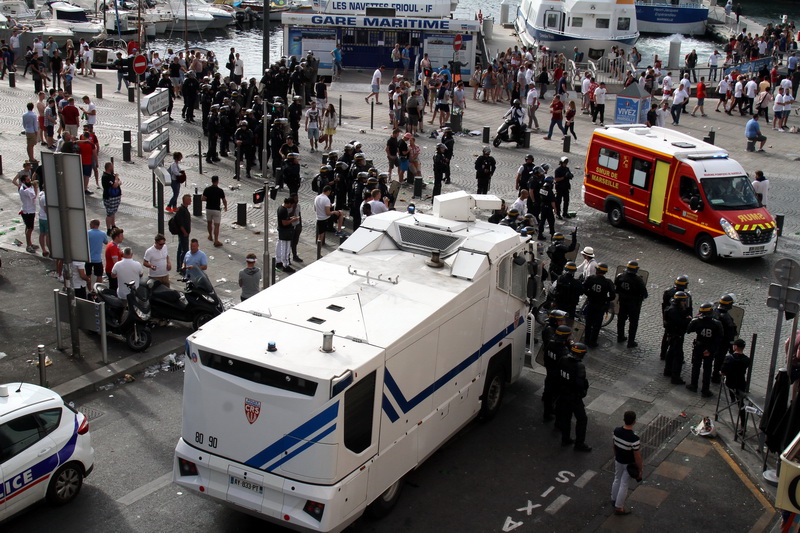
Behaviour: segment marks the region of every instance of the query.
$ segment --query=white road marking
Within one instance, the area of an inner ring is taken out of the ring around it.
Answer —
[[[507,517],[504,525],[502,529],[502,531],[507,532],[511,531],[523,525],[522,521],[518,522],[514,522],[511,518],[512,517]]]
[[[528,516],[532,515],[533,508],[534,509],[541,507],[541,505],[539,504],[533,504],[529,499],[527,502],[527,506],[520,508],[516,509],[518,512],[525,511]]]
[[[563,495],[559,495],[544,511],[550,514],[554,514],[570,500],[570,497]]]
[[[591,470],[587,470],[575,481],[574,485],[579,488],[583,488],[596,474],[596,472]]]
[[[136,502],[154,492],[168,485],[172,482],[172,471],[130,492],[115,501],[120,504],[127,506]]]
[[[542,499],[543,498],[550,494],[555,488],[554,486],[550,486],[545,492],[541,494]]]
[[[567,483],[571,480],[568,478],[574,478],[575,474],[569,471],[559,471],[555,479],[559,482],[562,483]]]

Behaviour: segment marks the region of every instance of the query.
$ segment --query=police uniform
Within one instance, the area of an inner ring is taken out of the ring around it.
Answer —
[[[552,179],[550,178],[545,178],[544,182],[539,191],[539,222],[538,231],[540,240],[544,240],[544,231],[545,223],[548,224],[551,236],[555,234],[555,224],[554,207],[556,200]]]
[[[488,194],[491,179],[496,169],[496,161],[490,154],[491,150],[484,149],[484,153],[476,159],[474,166],[476,171],[477,189],[477,194]]]
[[[611,302],[614,300],[615,294],[614,284],[603,275],[597,273],[588,277],[584,283],[583,288],[584,292],[587,296],[587,303],[585,311],[586,328],[585,331],[585,338],[589,347],[596,347],[598,343],[599,332],[602,325],[603,316]],[[601,263],[597,268],[597,272],[602,272],[603,267],[607,272],[607,266]]]
[[[569,218],[568,210],[569,208],[570,195],[572,174],[568,167],[568,159],[566,162],[559,165],[554,172],[556,196],[556,204],[557,208],[556,213],[560,215],[559,218]]]
[[[665,357],[664,375],[670,377],[673,384],[682,384],[686,382],[681,379],[681,370],[684,360],[683,347],[686,330],[691,320],[691,315],[689,310],[685,308],[686,295],[683,291],[679,291],[685,298],[680,300],[676,295],[664,313],[663,322],[665,330],[664,336],[667,340],[667,347]]]
[[[583,286],[581,282],[574,277],[575,269],[570,270],[565,270],[563,274],[557,278],[555,293],[555,299],[557,308],[565,311],[570,319],[575,319],[575,311],[581,295],[583,294]]]
[[[550,259],[549,274],[551,279],[555,279],[562,274],[564,266],[567,262],[566,254],[574,250],[577,243],[576,241],[577,229],[571,233],[571,241],[569,245],[564,244],[563,234],[558,233],[553,236],[553,241],[547,250],[547,254]],[[540,239],[541,241],[541,232]]]
[[[592,448],[585,443],[587,425],[588,421],[583,400],[587,394],[589,386],[582,358],[586,351],[586,347],[582,344],[578,343],[571,348],[568,354],[560,359],[558,364],[559,372],[560,390],[557,402],[557,417],[556,424],[562,434],[562,446],[573,444],[576,451],[590,452]],[[571,439],[571,418],[575,416],[575,439]]]
[[[686,333],[696,333],[697,336],[693,344],[691,381],[687,388],[692,391],[697,391],[698,383],[700,376],[701,366],[703,371],[701,394],[707,398],[713,395],[710,390],[710,382],[712,371],[712,365],[723,336],[723,328],[721,322],[712,316],[713,306],[709,303],[700,307],[701,316],[692,319]]]
[[[617,339],[619,343],[627,340],[627,347],[633,347],[637,346],[635,339],[638,328],[639,318],[643,300],[649,296],[643,279],[636,272],[638,268],[638,262],[632,267],[635,262],[629,262],[625,271],[617,276],[615,282],[616,291],[619,296],[619,313],[617,317]],[[628,336],[625,336],[625,322],[630,321]]]
[[[559,326],[556,330],[553,339],[545,346],[544,363],[546,374],[542,396],[543,408],[543,419],[546,423],[554,418],[556,401],[559,395],[560,389],[559,364],[560,359],[568,353],[568,347],[572,330],[566,326]]]
[[[729,295],[725,295],[720,300],[715,310],[714,317],[719,320],[723,328],[723,336],[716,354],[715,355],[712,376],[712,382],[716,383],[720,383],[720,377],[721,367],[727,355],[732,349],[734,340],[738,332],[736,324],[728,312],[733,303],[733,298]]]
[[[685,308],[690,316],[692,315],[692,297],[690,292],[686,288],[688,285],[688,278],[685,276],[679,276],[676,280],[674,286],[664,291],[662,297],[662,318],[664,318],[665,314],[671,303],[676,292],[682,291],[687,295],[687,299],[685,303]],[[666,328],[662,338],[660,353],[660,359],[665,360],[669,343]]]
[[[745,354],[733,349],[725,358],[720,371],[725,376],[725,385],[727,386],[731,402],[736,402],[739,408],[741,425],[744,429],[745,421],[744,402],[747,386],[747,380],[746,376],[747,372],[750,367],[750,358]],[[745,345],[744,341],[740,339],[736,342],[743,351]]]

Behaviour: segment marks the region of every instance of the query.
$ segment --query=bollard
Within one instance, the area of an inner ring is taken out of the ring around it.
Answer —
[[[11,72],[8,73],[9,87],[11,88],[15,88],[16,86],[15,77],[15,73]]]
[[[0,155],[0,175],[3,175],[2,158],[2,155]]]
[[[126,141],[122,143],[123,161],[127,162],[131,162],[131,152],[132,146],[130,141]]]
[[[198,217],[202,217],[202,195],[196,192],[193,195],[192,208],[193,216]]]
[[[779,237],[782,236],[784,223],[785,219],[785,214],[781,213],[779,213],[775,215],[775,219],[777,234]]]
[[[123,133],[123,141],[130,142],[132,141],[131,131],[129,130],[124,130]]]
[[[199,174],[203,175],[202,163],[203,165],[203,160],[202,143],[199,139],[198,141],[198,147],[199,169]]]
[[[339,99],[339,104],[338,121],[338,125],[341,126],[342,124],[342,97],[340,94]]]
[[[46,364],[45,345],[41,344],[37,346],[37,348],[39,367],[39,373],[40,385],[43,387],[47,387],[46,370]]]
[[[102,99],[103,97],[103,88],[102,83],[97,83],[96,86],[96,98],[98,99]]]
[[[238,202],[237,205],[237,217],[236,224],[241,227],[247,227],[247,202]]]
[[[490,127],[488,126],[484,126],[483,131],[482,143],[487,144],[490,142]]]
[[[414,189],[413,198],[422,198],[422,192],[424,183],[422,176],[415,176],[414,181]]]
[[[277,261],[275,257],[272,257],[271,267],[270,271],[271,283],[273,286],[276,282],[276,265]],[[320,244],[318,240],[318,250],[320,249],[321,243]]]
[[[372,103],[371,101],[370,118],[370,129],[374,129],[374,111],[375,105],[374,100]]]
[[[526,148],[530,148],[531,144],[531,140],[532,132],[531,130],[526,130],[524,134],[524,147]]]
[[[715,130],[712,128],[709,133],[708,136],[710,140],[708,142],[711,144],[715,144]]]
[[[133,86],[129,86],[128,89],[128,101],[132,103],[135,102],[135,89]]]
[[[569,136],[564,136],[563,139],[563,149],[562,147],[563,152],[569,153],[570,151],[571,137]]]

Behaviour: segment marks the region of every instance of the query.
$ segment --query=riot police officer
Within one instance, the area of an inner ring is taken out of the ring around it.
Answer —
[[[551,280],[557,279],[561,274],[564,266],[567,262],[566,254],[574,250],[577,243],[576,239],[577,233],[577,228],[571,233],[571,241],[569,245],[564,244],[565,238],[563,234],[559,232],[553,234],[551,244],[547,250],[547,254],[550,259],[549,273]],[[540,233],[539,240],[542,240]]]
[[[544,348],[547,349],[548,345],[555,335],[556,329],[560,326],[565,325],[567,314],[562,310],[553,308],[549,312],[547,322],[541,333]]]
[[[295,152],[291,152],[286,156],[285,165],[283,169],[283,180],[289,191],[290,195],[297,194],[301,183],[299,154]]]
[[[648,298],[648,291],[642,278],[638,275],[639,265],[637,261],[629,261],[624,272],[618,275],[615,281],[616,292],[619,296],[619,313],[617,317],[617,342],[627,341],[627,347],[635,347],[639,344],[635,342],[641,308],[644,299]],[[626,321],[630,321],[628,336],[625,336],[625,327]]]
[[[528,189],[528,183],[535,167],[533,154],[527,154],[525,157],[525,162],[519,167],[516,178],[515,189],[519,190],[524,189]]]
[[[220,161],[217,150],[217,144],[219,136],[220,125],[219,120],[219,105],[214,104],[210,106],[211,114],[204,120],[208,121],[206,125],[208,134],[208,148],[206,154],[206,162],[209,164],[215,163]]]
[[[599,332],[602,325],[603,316],[611,303],[614,300],[615,294],[614,284],[608,279],[605,276],[608,271],[608,266],[604,263],[599,263],[595,270],[595,274],[588,277],[585,281],[583,287],[584,292],[587,296],[587,303],[585,311],[585,317],[586,323],[585,336],[588,346],[593,348],[598,345]]]
[[[334,182],[333,186],[336,200],[335,205],[336,210],[350,209],[346,202],[349,185],[349,164],[343,161],[337,161],[334,170]]]
[[[246,173],[247,178],[251,178],[251,169],[255,164],[254,137],[253,133],[248,127],[248,122],[242,119],[239,123],[239,127],[234,134],[235,148],[236,152],[237,166],[241,161],[245,161]]]
[[[712,365],[717,353],[723,334],[723,327],[719,320],[713,318],[713,306],[709,301],[699,306],[699,316],[691,320],[686,333],[698,333],[693,344],[691,382],[685,387],[693,392],[697,392],[701,366],[703,370],[701,393],[703,397],[710,397],[714,395],[710,390],[710,382],[712,371]]]
[[[567,355],[571,342],[572,329],[564,324],[556,328],[553,337],[545,347],[544,358],[544,365],[546,370],[546,374],[542,398],[543,406],[543,420],[546,422],[554,420],[556,399],[557,399],[560,391],[559,364],[560,359]]]
[[[571,187],[571,182],[573,175],[569,168],[569,160],[565,155],[560,158],[559,164],[554,173],[555,179],[556,201],[556,213],[559,219],[565,218],[569,218],[568,210],[569,208],[569,198]]]
[[[671,383],[678,385],[686,383],[681,377],[681,370],[684,360],[683,347],[685,334],[691,319],[691,312],[687,309],[688,295],[685,291],[677,291],[672,298],[670,305],[663,314],[663,324],[665,329],[664,336],[667,342],[667,346],[665,358],[664,376],[671,377]]]
[[[686,296],[684,300],[684,309],[688,311],[690,317],[692,314],[692,300],[691,293],[687,290],[688,286],[688,276],[684,275],[680,275],[676,279],[673,287],[665,290],[662,296],[662,318],[665,318],[665,313],[672,303],[675,294],[679,291],[683,292]],[[665,330],[662,340],[660,354],[661,360],[665,360],[669,343],[667,336],[667,331]]]
[[[496,161],[491,155],[491,149],[487,146],[483,148],[482,155],[477,158],[474,165],[476,171],[477,189],[477,194],[488,194],[491,179],[496,169]]]
[[[558,308],[564,310],[569,318],[575,320],[575,311],[581,295],[583,294],[583,286],[581,282],[575,278],[577,267],[574,261],[569,261],[564,265],[563,273],[557,279],[555,290],[555,301]]]
[[[507,215],[504,219],[499,222],[499,225],[507,226],[517,232],[518,226],[518,221],[520,213],[517,209],[511,209],[507,211]]]
[[[303,114],[303,110],[302,97],[298,95],[294,95],[292,104],[290,104],[287,110],[287,116],[289,123],[292,136],[295,142],[299,144],[299,137],[298,133]]]
[[[435,197],[441,194],[442,183],[445,177],[449,175],[450,159],[447,155],[447,146],[443,143],[438,143],[436,147],[436,152],[433,157],[434,183],[432,197]]]
[[[451,171],[449,162],[452,161],[454,150],[454,145],[455,141],[453,131],[448,125],[443,128],[443,134],[440,142],[445,145],[445,153],[448,163],[445,169],[444,178],[444,184],[451,184]]]
[[[587,347],[582,343],[575,343],[570,348],[568,353],[558,361],[559,371],[560,389],[557,401],[557,416],[556,425],[562,432],[562,446],[567,446],[574,443],[574,451],[590,452],[593,448],[585,443],[588,419],[583,401],[587,394],[589,385],[583,360],[587,352]],[[575,439],[571,439],[571,418],[575,416]]]
[[[528,178],[527,186],[529,191],[528,204],[528,212],[534,214],[538,220],[540,213],[540,191],[546,174],[549,170],[549,165],[545,163],[540,166],[535,166],[533,169],[531,174]]]
[[[553,178],[548,176],[544,179],[543,184],[539,191],[539,225],[538,229],[539,235],[539,240],[545,240],[544,233],[545,222],[549,223],[548,224],[551,236],[555,236],[555,221],[554,212],[557,208],[556,203],[556,195],[554,189]]]
[[[723,328],[723,335],[717,352],[715,355],[711,381],[714,383],[720,383],[720,373],[722,364],[726,356],[733,349],[733,342],[738,332],[737,326],[729,312],[733,305],[734,299],[732,294],[726,294],[721,297],[715,310],[714,317],[719,320]]]
[[[286,140],[284,118],[279,118],[274,120],[272,128],[270,131],[270,145],[272,152],[272,156],[273,174],[276,178],[276,184],[281,190],[283,187],[283,179],[282,172],[278,172],[278,168],[282,167],[283,159],[280,150]]]

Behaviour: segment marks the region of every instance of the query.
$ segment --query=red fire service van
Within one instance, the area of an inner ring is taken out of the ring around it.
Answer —
[[[766,208],[761,207],[744,169],[723,149],[670,129],[640,125],[616,125],[595,129],[586,158],[583,188],[584,202],[589,206],[607,213],[609,222],[618,228],[626,222],[678,241],[694,248],[700,259],[709,263],[719,257],[754,257],[774,253],[777,242],[776,224]]]

